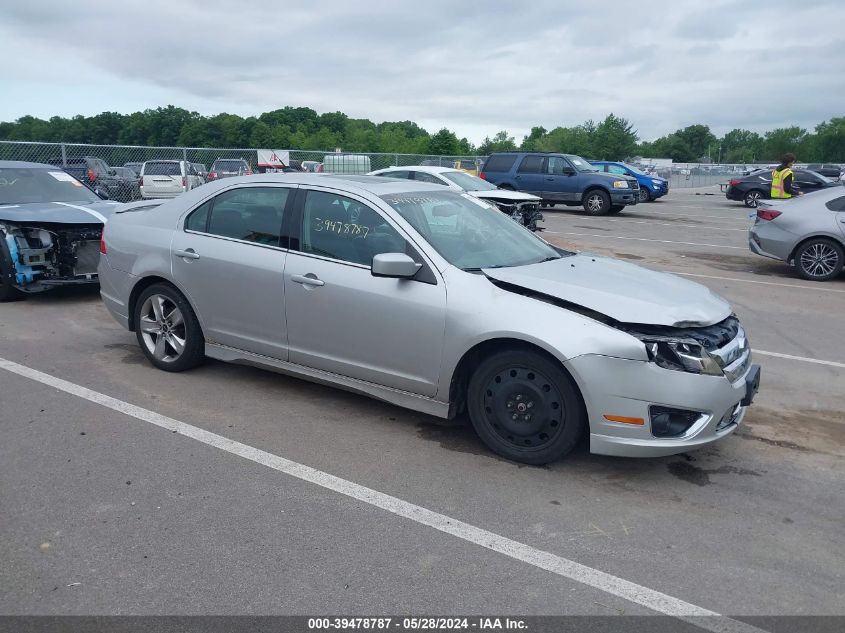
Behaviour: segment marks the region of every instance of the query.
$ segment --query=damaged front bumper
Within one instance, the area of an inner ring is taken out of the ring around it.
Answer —
[[[3,250],[3,283],[25,293],[42,292],[61,285],[84,285],[98,282],[97,267],[99,259],[99,245],[103,226],[99,224],[82,225],[76,224],[70,225],[54,223],[23,223],[1,222],[0,227],[0,246]]]

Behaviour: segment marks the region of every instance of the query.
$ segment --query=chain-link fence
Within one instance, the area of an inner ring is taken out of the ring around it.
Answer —
[[[348,152],[296,150],[265,150],[253,148],[214,148],[130,146],[8,141],[0,141],[0,160],[18,160],[52,164],[66,168],[83,163],[82,159],[97,159],[104,162],[106,168],[127,167],[137,174],[145,161],[162,160],[177,160],[192,163],[200,176],[206,180],[215,178],[215,162],[220,161],[242,161],[243,168],[237,173],[277,170],[283,165],[330,173],[363,174],[373,170],[396,166],[428,165],[460,168],[478,172],[486,157],[474,156],[444,156],[413,154]],[[669,179],[671,188],[702,187],[720,184],[766,165],[732,164],[675,163],[670,165],[647,168],[652,174]]]

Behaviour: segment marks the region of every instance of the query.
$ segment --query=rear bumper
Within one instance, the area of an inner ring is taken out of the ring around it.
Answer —
[[[749,230],[749,249],[755,254],[783,261],[788,262],[799,237],[778,227],[776,223],[771,221],[762,221],[758,219]]]
[[[739,201],[744,201],[745,196],[745,192],[740,191],[735,188],[731,186],[728,186],[725,192],[726,197],[728,200]]]

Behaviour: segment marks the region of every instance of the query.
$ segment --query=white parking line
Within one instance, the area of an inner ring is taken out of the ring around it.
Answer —
[[[747,233],[749,228],[733,228],[712,226],[703,224],[684,224],[668,222],[658,222],[650,220],[635,220],[632,218],[607,218],[606,221],[613,222],[626,222],[651,225],[654,226],[665,226],[700,229],[706,229],[716,231],[739,231]]]
[[[833,361],[822,360],[809,358],[774,352],[764,351],[753,348],[752,353],[761,355],[768,356],[790,360],[805,362],[841,368],[845,368],[845,363]]]
[[[613,239],[640,241],[674,244],[698,246],[716,248],[721,248],[741,250],[747,250],[746,246],[735,246],[695,243],[689,242],[666,240],[660,240],[648,238],[641,238],[622,236],[603,235],[566,232],[544,231],[543,234],[551,234],[577,236],[582,236]]]
[[[346,496],[511,558],[635,603],[657,612],[682,619],[713,632],[762,633],[760,629],[673,597],[551,553],[511,539],[392,496],[188,424],[5,359],[0,358],[0,368],[140,420],[177,433],[299,479]]]
[[[818,285],[811,286],[807,285],[761,281],[737,278],[699,274],[668,270],[664,272],[682,276],[730,281],[734,282],[758,284],[794,288],[809,290],[817,292],[840,293],[845,294],[845,290],[832,288],[822,287]]]

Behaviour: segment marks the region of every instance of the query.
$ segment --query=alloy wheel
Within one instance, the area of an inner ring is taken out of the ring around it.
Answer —
[[[756,191],[751,191],[746,196],[746,204],[752,208],[756,208],[761,197],[760,192]]]
[[[141,307],[139,327],[143,342],[149,352],[157,360],[167,363],[174,362],[179,359],[185,350],[186,340],[186,326],[182,312],[170,298],[159,294],[153,294],[146,299]]]
[[[591,212],[597,212],[602,210],[604,203],[602,198],[599,194],[595,193],[589,196],[587,200],[587,206]]]
[[[801,252],[799,263],[808,276],[815,277],[825,277],[832,274],[836,269],[839,259],[839,254],[833,247],[828,244],[822,242],[813,244]]]
[[[639,202],[643,203],[649,201],[649,194],[647,189],[643,186],[641,186],[638,194]]]
[[[525,449],[540,449],[552,443],[561,432],[564,426],[566,413],[562,396],[554,382],[537,370],[514,366],[498,372],[490,378],[484,390],[483,404],[489,424],[496,435],[509,444]]]

